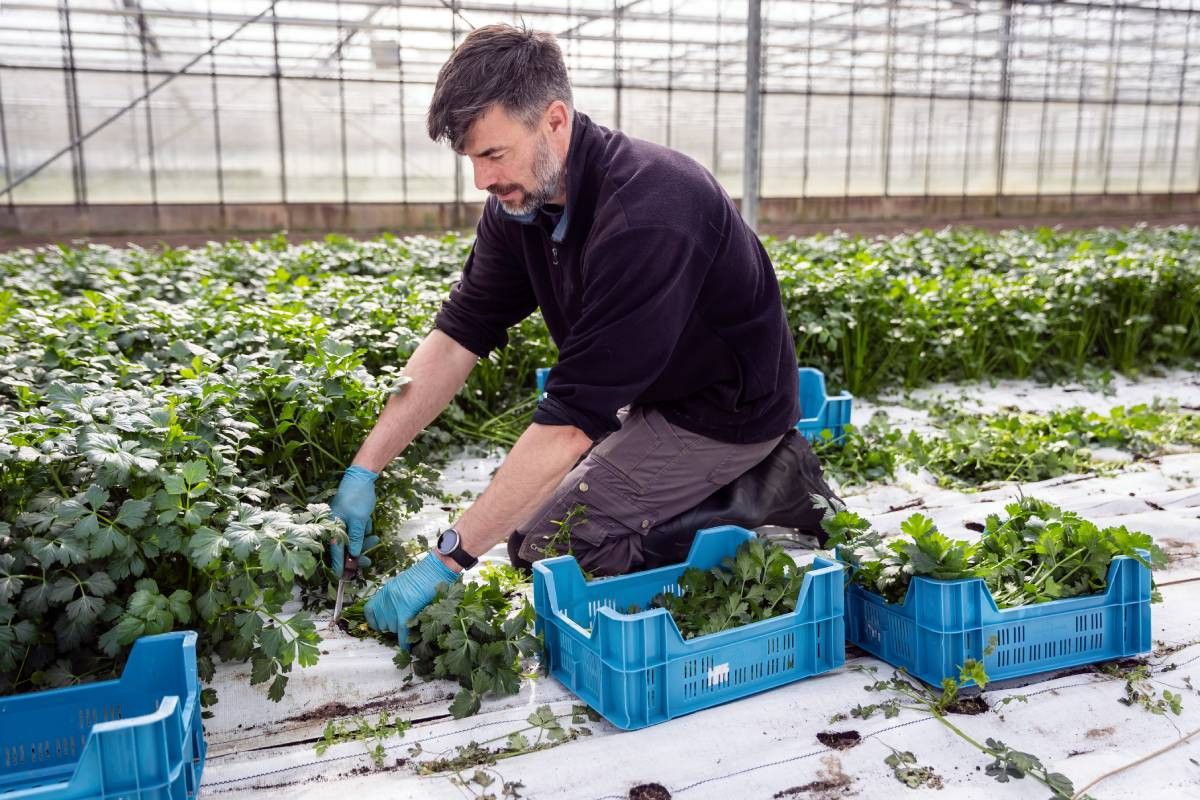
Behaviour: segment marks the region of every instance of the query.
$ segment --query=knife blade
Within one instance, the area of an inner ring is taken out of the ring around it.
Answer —
[[[338,624],[343,608],[346,582],[353,579],[357,573],[357,557],[351,556],[347,554],[344,560],[344,566],[342,574],[338,582],[338,585],[333,615],[329,624],[331,630],[338,628]]]

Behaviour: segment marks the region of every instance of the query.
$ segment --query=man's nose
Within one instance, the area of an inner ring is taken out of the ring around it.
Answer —
[[[494,176],[494,170],[490,169],[486,164],[479,162],[473,163],[475,185],[478,190],[485,190],[495,183]]]

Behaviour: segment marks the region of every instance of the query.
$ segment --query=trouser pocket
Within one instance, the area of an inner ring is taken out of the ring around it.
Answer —
[[[605,466],[586,460],[568,474],[551,499],[519,531],[525,537],[518,554],[528,561],[572,553],[572,543],[578,541],[594,547],[601,546],[609,538],[630,532],[637,524],[629,525],[634,519],[641,520],[641,510],[631,490],[609,472]]]

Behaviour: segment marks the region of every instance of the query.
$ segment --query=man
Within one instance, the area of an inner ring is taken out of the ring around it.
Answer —
[[[462,275],[404,372],[412,381],[387,405],[344,477],[331,509],[348,524],[351,553],[357,555],[370,528],[375,476],[451,401],[477,360],[507,342],[506,330],[539,307],[560,353],[535,414],[484,492],[440,538],[433,552],[383,586],[365,607],[372,628],[393,631],[405,643],[407,621],[432,600],[438,582],[455,580],[478,556],[507,538],[512,563],[524,566],[554,550],[572,552],[584,569],[606,576],[682,560],[697,528],[709,523],[786,524],[820,533],[810,492],[832,496],[806,443],[792,428],[800,414],[795,352],[770,259],[721,186],[704,167],[681,153],[607,129],[574,109],[565,65],[553,35],[496,24],[471,32],[440,71],[428,116],[429,134],[471,159],[476,187],[490,192]],[[334,546],[334,571],[341,572],[342,547]]]

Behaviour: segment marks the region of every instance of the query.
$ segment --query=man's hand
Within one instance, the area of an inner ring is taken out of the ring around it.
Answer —
[[[409,620],[427,606],[433,599],[439,584],[457,582],[461,576],[448,568],[434,553],[430,552],[418,562],[384,584],[366,604],[364,610],[368,626],[376,630],[393,632],[397,635],[401,648],[408,650],[407,627]]]
[[[368,550],[380,541],[377,536],[366,537],[372,530],[372,515],[376,502],[374,485],[379,474],[358,465],[353,465],[345,471],[337,492],[331,503],[331,515],[342,520],[346,526],[349,537],[349,551],[352,556],[358,557],[358,565],[360,569],[370,565],[370,558],[361,555],[365,545]],[[333,572],[340,578],[343,572],[344,548],[340,543],[335,542],[330,545],[330,559]]]

